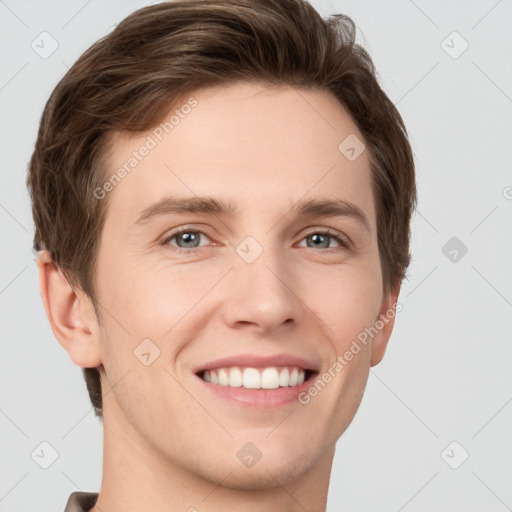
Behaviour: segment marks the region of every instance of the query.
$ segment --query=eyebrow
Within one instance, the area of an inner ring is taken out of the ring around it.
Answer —
[[[142,224],[153,218],[168,214],[176,214],[180,215],[201,213],[218,216],[233,217],[238,213],[236,206],[231,202],[211,197],[192,197],[166,197],[142,211],[135,224]],[[371,231],[369,220],[362,210],[355,205],[344,200],[318,199],[312,199],[298,202],[291,208],[290,212],[298,217],[351,217],[364,226],[367,231]]]

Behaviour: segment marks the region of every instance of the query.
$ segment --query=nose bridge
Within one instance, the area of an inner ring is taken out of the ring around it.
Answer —
[[[271,329],[290,319],[296,319],[299,313],[300,302],[293,291],[293,277],[294,273],[286,256],[283,252],[283,246],[272,236],[263,237],[261,242],[252,236],[247,236],[235,249],[234,267],[231,273],[228,295],[229,299],[225,305],[226,309],[227,319],[230,323],[243,322],[254,323],[267,330]]]

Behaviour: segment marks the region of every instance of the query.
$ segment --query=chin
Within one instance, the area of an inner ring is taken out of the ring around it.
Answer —
[[[283,486],[297,480],[308,471],[309,467],[295,464],[288,462],[274,465],[270,464],[258,468],[257,465],[250,469],[242,468],[235,468],[219,485],[226,488],[245,490],[255,490],[270,489]]]

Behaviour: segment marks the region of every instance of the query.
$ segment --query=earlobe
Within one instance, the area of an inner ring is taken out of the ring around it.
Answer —
[[[393,328],[396,314],[395,305],[397,302],[401,284],[400,282],[395,288],[390,291],[383,301],[381,309],[375,323],[378,333],[372,340],[371,349],[371,359],[370,366],[373,367],[380,363],[384,356]]]
[[[98,338],[99,328],[96,316],[91,301],[83,294],[77,295],[62,272],[51,260],[47,251],[40,251],[37,263],[38,268],[40,292],[46,314],[55,337],[68,353],[75,364],[84,368],[96,367],[102,364],[99,348]]]

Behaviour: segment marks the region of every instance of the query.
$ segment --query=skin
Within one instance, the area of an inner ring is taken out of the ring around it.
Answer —
[[[396,303],[399,286],[384,296],[377,240],[376,217],[367,152],[350,162],[337,148],[350,133],[364,139],[345,109],[329,92],[253,83],[235,83],[228,87],[203,89],[192,94],[199,104],[107,196],[108,208],[99,250],[96,280],[101,319],[97,318],[90,300],[79,290],[73,291],[60,271],[44,256],[38,263],[42,299],[54,334],[77,366],[100,368],[104,401],[104,459],[102,485],[94,512],[191,511],[260,510],[324,512],[336,442],[350,424],[360,404],[371,366],[381,362],[393,327],[392,319],[307,406],[296,401],[284,407],[266,411],[244,408],[208,394],[191,369],[227,355],[292,353],[318,363],[322,375],[350,346],[354,339]],[[163,197],[170,195],[207,195],[234,202],[240,212],[231,218],[209,214],[163,215],[135,225],[140,212]],[[369,232],[352,217],[295,217],[287,212],[298,200],[315,198],[343,199],[359,207],[369,219]],[[145,140],[152,130],[140,135],[113,134],[107,176],[111,176]],[[162,351],[150,366],[144,366],[132,352],[147,337]],[[181,226],[207,231],[196,245],[176,237],[166,244],[161,241]],[[309,236],[328,228],[344,234],[354,243],[348,249],[329,237],[318,247]],[[235,250],[250,235],[264,250],[250,265]],[[260,460],[249,469],[235,455],[249,441],[263,454]]]

